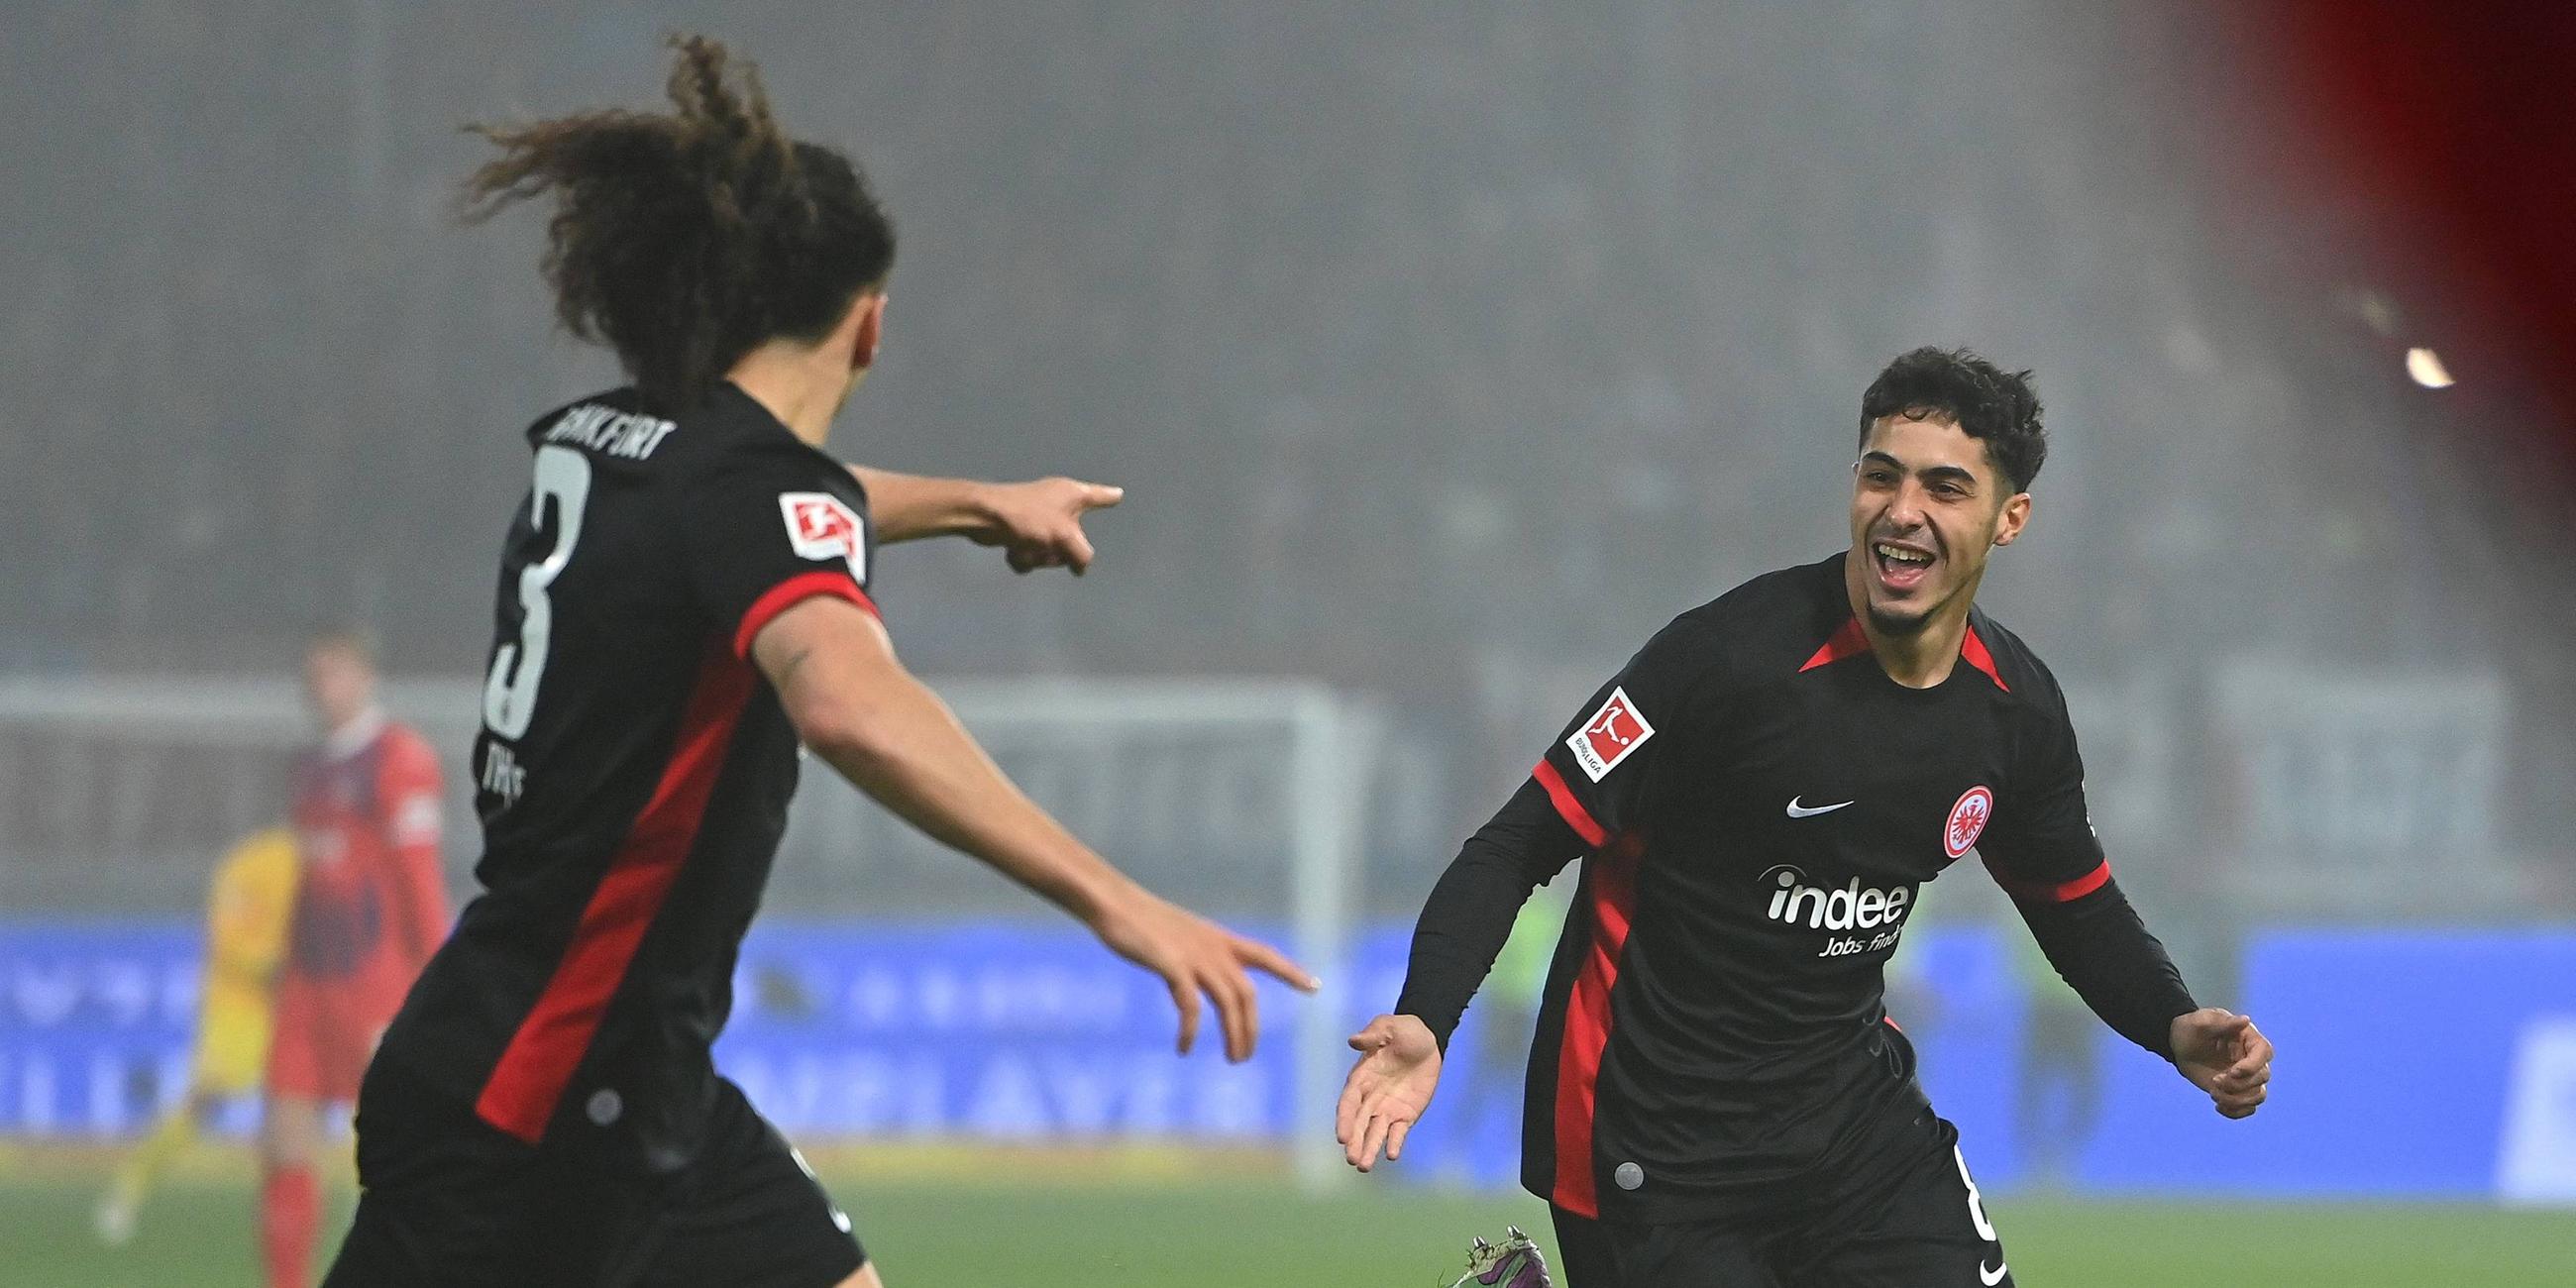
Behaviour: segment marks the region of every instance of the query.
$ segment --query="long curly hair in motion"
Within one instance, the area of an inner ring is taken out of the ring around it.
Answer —
[[[894,229],[857,168],[837,150],[787,137],[773,117],[755,66],[704,36],[676,35],[667,113],[601,109],[523,125],[465,127],[500,149],[464,183],[465,219],[478,223],[520,201],[551,195],[555,201],[541,268],[556,294],[558,319],[574,335],[612,347],[649,404],[671,414],[698,404],[745,353],[774,338],[820,341],[862,293],[883,287],[894,256]]]

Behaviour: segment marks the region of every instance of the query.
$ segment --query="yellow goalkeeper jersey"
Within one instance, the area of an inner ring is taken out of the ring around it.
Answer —
[[[292,833],[279,827],[257,832],[239,842],[218,865],[209,893],[206,951],[195,1072],[199,1082],[219,1091],[247,1091],[259,1085],[271,1033],[271,984],[286,947],[299,872],[297,851]]]

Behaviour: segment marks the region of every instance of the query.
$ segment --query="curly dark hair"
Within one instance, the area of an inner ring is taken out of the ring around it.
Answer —
[[[669,114],[602,109],[524,125],[465,127],[501,149],[464,183],[465,219],[478,223],[514,203],[552,193],[556,201],[541,269],[556,292],[558,318],[573,335],[611,346],[649,404],[674,413],[698,403],[744,354],[776,337],[815,341],[828,334],[862,292],[882,287],[893,262],[895,233],[858,169],[839,151],[786,137],[772,116],[755,67],[704,36],[674,35]]]
[[[1936,413],[1958,425],[1963,432],[1985,442],[1989,456],[2018,492],[2027,491],[2044,463],[2047,447],[2040,403],[2029,370],[2007,372],[1965,348],[1945,351],[1928,345],[1898,356],[1879,374],[1864,393],[1860,424],[1862,443],[1878,420],[1891,415]]]

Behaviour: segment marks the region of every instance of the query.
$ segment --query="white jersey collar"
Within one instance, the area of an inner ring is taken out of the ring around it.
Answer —
[[[388,718],[380,706],[371,705],[354,717],[326,735],[323,744],[324,755],[331,760],[345,760],[361,752],[375,741],[388,724]]]

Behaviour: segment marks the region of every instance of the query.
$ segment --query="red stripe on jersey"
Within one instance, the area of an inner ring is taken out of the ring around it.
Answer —
[[[1965,633],[1961,655],[1962,659],[1977,670],[1984,673],[2003,691],[2010,692],[2009,687],[2002,678],[1987,647],[1971,625]]]
[[[2106,859],[2091,872],[2074,880],[2056,884],[2025,882],[2007,877],[1991,860],[1986,860],[1990,873],[1999,885],[2016,898],[2062,903],[2071,901],[2092,893],[2108,882],[2112,874]]]
[[[829,570],[805,573],[785,580],[760,596],[745,613],[732,639],[735,657],[747,658],[754,640],[761,629],[786,609],[808,598],[825,594],[852,602],[873,615],[881,616],[870,598],[845,571]]]
[[[1859,620],[1855,617],[1850,619],[1800,667],[1803,672],[1870,651],[1870,644]],[[1985,674],[2002,690],[2010,692],[2009,686],[2001,676],[1989,649],[1971,624],[1964,633],[1960,657],[1973,668]]]
[[[1597,1079],[1612,1023],[1610,1000],[1631,922],[1638,855],[1642,848],[1623,839],[1621,845],[1596,853],[1597,870],[1587,872],[1584,891],[1591,919],[1590,945],[1573,987],[1559,1050],[1554,1111],[1556,1173],[1551,1200],[1559,1206],[1589,1218],[1599,1218],[1594,1172],[1594,1137]]]
[[[711,651],[697,673],[672,754],[653,794],[636,819],[585,909],[555,972],[501,1055],[478,1098],[477,1114],[497,1128],[532,1144],[539,1142],[556,1105],[585,1053],[647,930],[693,846],[735,727],[753,687],[753,671],[737,660]]]
[[[1560,816],[1590,847],[1598,848],[1608,844],[1608,833],[1574,795],[1568,783],[1552,764],[1542,758],[1533,771],[1533,775],[1546,792]]]
[[[1801,673],[1870,651],[1868,639],[1859,620],[1855,617],[1848,619],[1800,668]]]

